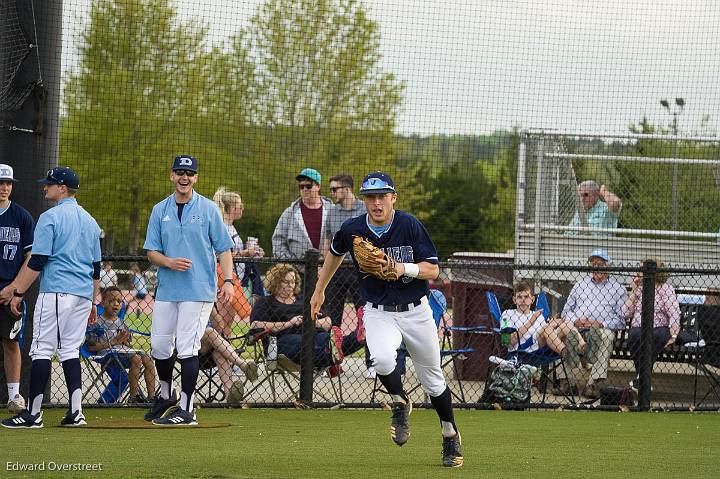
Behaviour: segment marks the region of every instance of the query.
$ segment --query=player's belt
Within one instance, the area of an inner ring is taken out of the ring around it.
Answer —
[[[372,308],[387,312],[406,312],[420,305],[422,302],[420,299],[412,303],[392,305],[384,305],[372,303],[368,303]]]

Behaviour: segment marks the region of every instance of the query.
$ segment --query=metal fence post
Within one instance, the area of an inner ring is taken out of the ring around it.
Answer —
[[[655,292],[655,282],[657,271],[657,264],[653,259],[645,260],[642,267],[643,275],[642,297],[641,312],[641,335],[639,355],[639,369],[638,373],[640,385],[639,392],[638,407],[642,410],[648,410],[650,406],[652,368],[653,368],[652,359]]]
[[[311,403],[313,399],[314,344],[315,336],[315,320],[311,316],[310,300],[314,291],[318,277],[318,266],[320,254],[317,249],[311,249],[305,252],[304,261],[303,304],[304,304],[302,334],[300,366],[301,366],[300,379],[300,401],[307,403]]]

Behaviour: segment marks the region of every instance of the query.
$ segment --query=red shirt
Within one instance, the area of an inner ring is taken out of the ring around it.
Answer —
[[[320,242],[322,222],[322,211],[323,213],[322,203],[320,208],[313,209],[306,207],[301,200],[300,204],[302,216],[309,237],[314,248],[320,249]]]

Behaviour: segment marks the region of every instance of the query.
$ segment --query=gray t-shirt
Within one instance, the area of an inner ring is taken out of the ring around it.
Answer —
[[[335,234],[346,220],[360,215],[366,213],[366,208],[362,200],[356,198],[353,203],[350,209],[344,209],[339,203],[332,206],[328,211],[325,226],[326,238],[331,242]],[[346,253],[345,260],[349,259],[349,257]]]

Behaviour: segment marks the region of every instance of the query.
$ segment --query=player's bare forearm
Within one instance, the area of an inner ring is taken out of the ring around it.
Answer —
[[[158,251],[148,251],[147,256],[151,263],[157,266],[167,268],[178,271],[187,271],[192,266],[192,262],[190,259],[182,258],[173,258],[166,256]]]
[[[331,253],[326,256],[322,267],[319,273],[318,279],[316,284],[315,291],[322,290],[323,294],[329,282],[339,267],[342,263],[344,256],[337,256]]]
[[[315,289],[310,301],[311,305],[311,313],[312,317],[316,317],[319,313],[325,299],[325,290],[329,282],[343,261],[343,256],[337,256],[331,253],[326,256],[322,267],[320,270],[318,279],[316,283]]]
[[[20,270],[17,276],[9,286],[20,293],[25,293],[30,287],[34,282],[40,274],[40,271],[36,271],[32,269],[27,266],[27,259],[25,263]]]
[[[222,273],[224,279],[232,279],[233,275],[233,261],[232,254],[230,250],[226,250],[218,255],[218,258]]]

